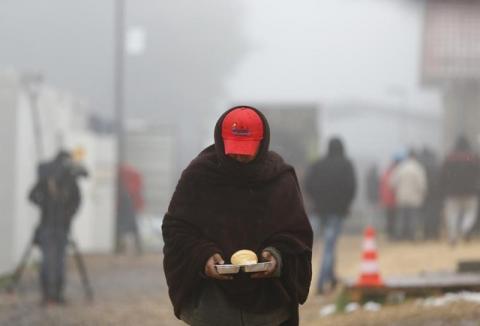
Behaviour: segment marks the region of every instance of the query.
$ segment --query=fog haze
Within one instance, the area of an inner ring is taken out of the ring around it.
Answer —
[[[223,103],[265,100],[272,101],[305,99],[318,101],[342,98],[357,98],[390,101],[399,93],[413,105],[424,107],[438,107],[437,93],[419,90],[419,76],[422,5],[416,2],[369,0],[354,1],[344,0],[303,1],[297,4],[287,1],[214,1],[194,2],[190,1],[156,2],[142,0],[127,2],[127,26],[142,26],[146,32],[146,52],[139,56],[128,56],[126,60],[126,104],[128,115],[164,118],[170,119],[168,111],[181,108],[191,112],[195,107],[201,111],[219,101]],[[113,52],[113,2],[88,0],[80,2],[53,0],[39,2],[3,0],[0,4],[0,38],[4,40],[0,54],[0,64],[24,70],[32,69],[41,70],[49,82],[85,97],[96,111],[106,115],[112,114]]]

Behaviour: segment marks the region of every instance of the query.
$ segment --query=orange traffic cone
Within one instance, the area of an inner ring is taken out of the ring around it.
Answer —
[[[364,232],[363,255],[362,253],[361,273],[357,282],[357,286],[370,287],[383,286],[383,281],[380,275],[379,270],[377,250],[375,240],[375,231],[373,227],[367,227]]]

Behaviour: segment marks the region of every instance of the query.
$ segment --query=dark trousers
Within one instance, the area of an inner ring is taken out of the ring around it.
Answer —
[[[396,211],[395,207],[387,207],[385,208],[386,228],[386,232],[389,239],[395,239]]]
[[[40,235],[40,243],[39,243],[42,254],[42,261],[40,271],[40,280],[42,292],[43,301],[50,301],[63,302],[64,300],[63,292],[65,280],[65,257],[67,241],[67,234],[60,232],[53,232],[46,230]]]
[[[424,206],[423,212],[424,218],[424,225],[423,236],[425,240],[433,239],[437,239],[439,236],[441,224],[441,220],[440,206],[439,202],[434,199],[430,199],[432,200],[427,200]]]
[[[327,283],[331,285],[336,282],[335,268],[336,252],[336,244],[342,228],[343,218],[337,215],[332,214],[330,215],[322,216],[322,227],[324,228],[323,233],[324,241],[323,254],[317,286],[317,292],[321,293]]]
[[[131,234],[133,238],[136,252],[140,256],[143,252],[143,246],[141,237],[137,226],[129,232],[124,232],[126,231],[121,232],[117,238],[116,242],[116,246],[118,253],[124,253],[127,251],[126,244],[126,239],[128,234]]]
[[[395,236],[397,240],[415,240],[416,223],[418,216],[418,208],[413,207],[409,206],[400,206],[397,211],[396,222],[396,229]]]

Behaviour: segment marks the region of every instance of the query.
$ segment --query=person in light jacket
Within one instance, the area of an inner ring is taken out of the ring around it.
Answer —
[[[422,205],[424,201],[427,189],[427,183],[425,170],[418,161],[413,150],[409,154],[408,158],[399,164],[393,171],[390,182],[393,189],[394,189],[398,213],[395,233],[395,237],[400,240],[415,240],[416,227]]]

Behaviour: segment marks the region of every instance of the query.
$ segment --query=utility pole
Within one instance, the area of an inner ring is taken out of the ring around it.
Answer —
[[[116,212],[115,219],[115,253],[119,253],[120,249],[119,235],[119,209],[121,180],[120,177],[120,165],[124,162],[125,158],[124,109],[124,83],[125,43],[125,0],[115,0],[114,6],[115,14],[114,22],[115,22],[114,30],[115,36],[115,49],[114,72],[115,76],[114,85],[114,104],[116,127],[117,149],[116,183],[116,204],[115,208]]]

